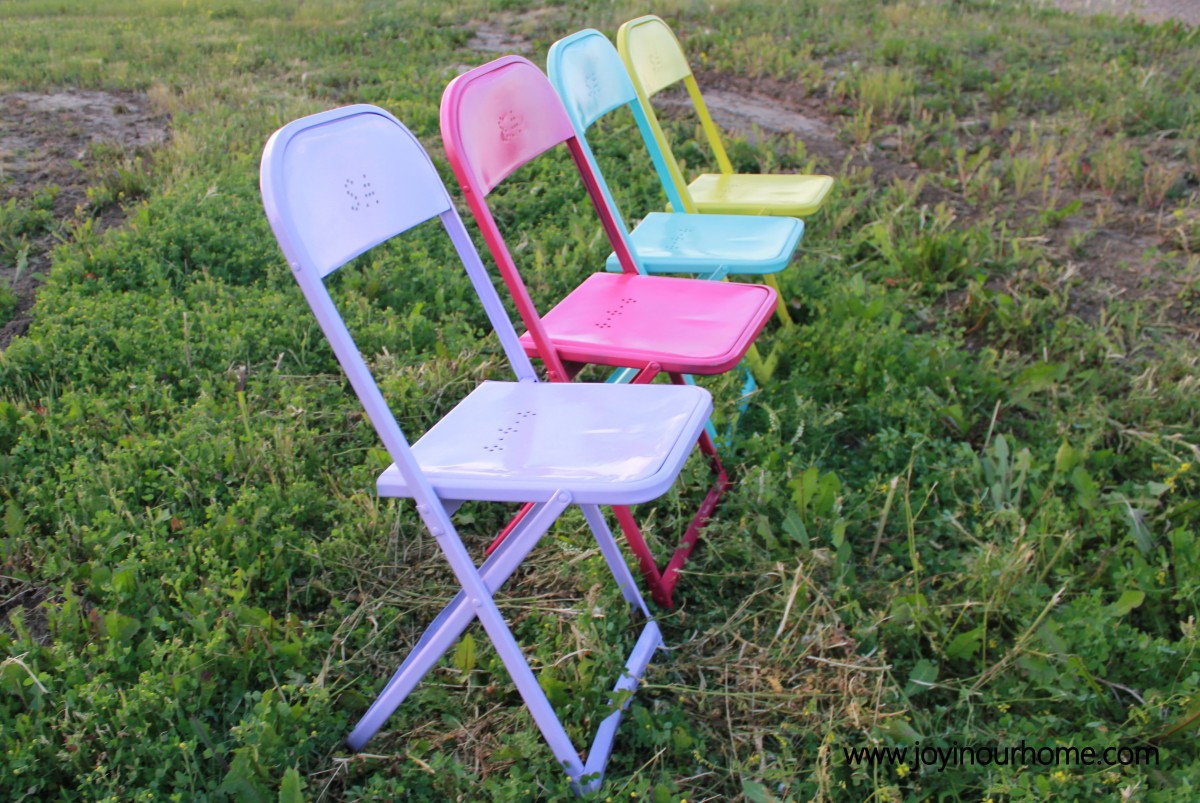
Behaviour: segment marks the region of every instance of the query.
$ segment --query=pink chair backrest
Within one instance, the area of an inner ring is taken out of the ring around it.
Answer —
[[[512,56],[499,59],[456,78],[446,89],[441,106],[443,140],[452,164],[460,165],[469,174],[471,186],[485,195],[520,166],[574,136],[574,130],[555,92],[535,65],[522,58]]]

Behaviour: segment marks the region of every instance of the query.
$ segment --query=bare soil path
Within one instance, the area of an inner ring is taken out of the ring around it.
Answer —
[[[1161,22],[1173,19],[1181,21],[1192,26],[1200,26],[1200,0],[1055,0],[1055,4],[1061,9],[1091,14],[1136,15],[1149,22]]]
[[[167,119],[154,111],[144,95],[127,92],[63,91],[48,93],[18,92],[0,95],[0,203],[26,203],[40,191],[52,186],[59,188],[54,204],[54,216],[64,224],[88,213],[87,187],[96,181],[93,149],[98,145],[107,145],[114,154],[144,155],[163,142],[167,135]],[[16,313],[9,321],[0,320],[0,350],[28,328],[36,288],[49,269],[50,252],[63,232],[57,230],[26,242],[25,261],[19,268],[14,259],[0,259],[0,286],[10,288],[17,299]],[[103,212],[92,226],[98,230],[121,221],[121,211],[114,207]]]

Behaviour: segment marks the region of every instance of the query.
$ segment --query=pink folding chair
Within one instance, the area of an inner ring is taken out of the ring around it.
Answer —
[[[346,740],[353,749],[360,750],[477,616],[535,721],[577,792],[598,788],[624,708],[662,638],[598,506],[639,504],[660,496],[674,482],[712,410],[708,391],[694,387],[540,383],[434,166],[414,136],[386,111],[363,104],[307,117],[281,128],[268,141],[262,160],[261,189],[268,218],[295,277],[352,386],[394,462],[376,480],[380,496],[414,498],[416,510],[445,555],[462,589],[430,626]],[[324,279],[352,258],[432,218],[439,218],[465,267],[517,377],[517,382],[484,382],[410,447],[327,291]],[[572,504],[578,505],[625,600],[648,619],[624,667],[586,760],[581,759],[492,597],[557,518]],[[477,569],[450,518],[463,501],[527,502],[532,509],[499,548]]]
[[[446,88],[441,105],[441,131],[450,162],[527,331],[520,340],[527,354],[541,358],[551,382],[569,381],[587,364],[636,369],[633,383],[646,383],[664,371],[674,384],[685,384],[684,374],[711,375],[727,371],[739,362],[774,310],[777,293],[766,286],[645,275],[636,260],[624,227],[615,216],[560,99],[546,77],[527,59],[509,55],[459,76]],[[517,168],[565,142],[622,268],[622,273],[594,273],[543,316],[538,312],[487,204],[487,195]],[[716,479],[668,563],[660,569],[628,507],[616,506],[615,514],[657,603],[670,608],[679,572],[730,481],[706,432],[697,439]]]

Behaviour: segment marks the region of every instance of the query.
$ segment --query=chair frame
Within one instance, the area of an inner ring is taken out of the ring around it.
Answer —
[[[749,205],[727,202],[709,209],[697,202],[672,150],[651,103],[651,97],[659,91],[682,81],[701,124],[706,139],[718,163],[719,176],[732,179],[746,175],[735,172],[724,147],[722,139],[704,100],[681,45],[667,24],[656,15],[647,15],[624,23],[618,30],[617,48],[625,64],[648,123],[649,136],[644,128],[642,133],[648,148],[661,155],[654,161],[673,208],[692,213],[761,215],[775,212],[773,205]],[[670,78],[648,85],[638,70],[632,40],[635,30],[648,26],[660,27],[674,51],[666,57],[668,64],[663,65],[663,53],[652,53],[650,58],[656,60],[660,69],[670,72]],[[826,179],[828,183],[809,203],[790,208],[780,214],[806,216],[818,210],[828,196],[833,180],[827,176],[795,176],[795,178]],[[781,294],[777,315],[785,328],[794,324]],[[778,283],[772,275],[766,275],[763,280],[778,291]],[[702,174],[696,182],[715,177],[710,174]]]
[[[626,66],[634,87],[647,118],[654,137],[646,139],[649,148],[662,150],[662,162],[685,211],[706,213],[723,212],[734,214],[769,214],[768,209],[741,206],[735,209],[703,209],[696,201],[674,155],[651,102],[651,97],[666,88],[682,81],[700,122],[707,141],[716,159],[721,176],[739,176],[734,170],[719,133],[692,72],[681,44],[665,21],[654,15],[646,15],[626,22],[617,31],[617,49]],[[649,84],[638,68],[638,58],[633,41],[639,28],[644,31],[660,29],[662,41],[673,49],[671,53],[653,52],[648,57],[665,77],[656,76],[654,83]],[[824,191],[802,208],[786,213],[804,216],[816,211],[823,203],[832,184],[831,177],[813,175],[794,178],[828,179],[828,183]],[[659,172],[665,189],[668,183]]]
[[[608,204],[619,222],[625,226],[587,138],[587,130],[600,119],[622,107],[628,108],[646,146],[675,218],[687,218],[698,213],[670,151],[659,145],[657,120],[650,117],[616,48],[602,33],[594,29],[585,29],[558,40],[551,47],[547,57],[547,75],[562,100]],[[739,216],[746,226],[752,221],[778,228],[785,220],[792,222],[792,231],[780,252],[783,256],[764,260],[761,256],[745,261],[716,261],[694,248],[660,261],[672,272],[689,272],[710,280],[722,279],[731,274],[747,273],[762,274],[766,282],[779,293],[779,287],[772,274],[782,270],[788,265],[804,231],[804,222],[796,218],[722,215],[714,218],[728,220]],[[776,311],[781,324],[788,327],[792,322],[783,298],[779,295]],[[743,398],[756,389],[753,377],[747,372]],[[610,270],[620,270],[619,261],[614,253],[605,266]],[[696,236],[688,237],[684,228],[680,237],[684,246],[693,246]],[[580,92],[578,74],[584,70],[586,91]],[[751,362],[761,363],[753,346],[748,355]]]

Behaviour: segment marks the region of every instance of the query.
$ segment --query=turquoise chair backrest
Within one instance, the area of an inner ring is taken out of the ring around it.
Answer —
[[[560,97],[595,172],[600,173],[586,138],[586,130],[605,115],[625,105],[630,109],[670,203],[677,212],[687,208],[672,176],[672,167],[678,171],[673,155],[663,150],[637,95],[634,86],[617,50],[603,34],[593,29],[587,29],[559,40],[551,47],[547,60],[547,71],[551,82]],[[602,189],[611,208],[617,208],[605,184]]]

